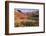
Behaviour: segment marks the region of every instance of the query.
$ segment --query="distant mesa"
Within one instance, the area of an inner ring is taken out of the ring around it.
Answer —
[[[21,12],[21,10],[16,10],[19,12],[23,14],[25,14]]]

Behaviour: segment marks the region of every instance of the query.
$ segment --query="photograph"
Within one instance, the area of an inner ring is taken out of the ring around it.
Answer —
[[[18,1],[6,1],[5,4],[5,34],[8,35],[12,35],[25,34],[30,34],[43,33],[45,32],[45,3],[42,3],[38,2],[40,3],[36,2],[30,2]]]
[[[27,9],[19,8],[15,8],[14,11],[14,26],[17,27],[26,27],[35,26],[39,26],[39,9]]]

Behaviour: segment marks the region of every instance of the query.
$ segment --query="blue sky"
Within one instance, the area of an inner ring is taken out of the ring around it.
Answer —
[[[18,8],[14,8],[17,10],[21,10],[23,12],[29,12],[40,11],[37,9],[26,9]]]

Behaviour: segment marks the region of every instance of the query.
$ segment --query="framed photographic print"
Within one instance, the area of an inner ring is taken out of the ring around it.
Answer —
[[[5,1],[5,33],[6,35],[10,35],[23,34],[27,34],[40,33],[44,33],[45,31],[45,3],[41,3],[33,2],[24,2],[20,1],[22,2],[18,1]]]

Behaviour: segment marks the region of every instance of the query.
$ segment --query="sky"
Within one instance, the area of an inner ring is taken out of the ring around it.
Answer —
[[[21,12],[29,12],[40,11],[37,9],[26,9],[18,8],[14,8],[17,10],[21,10]]]

